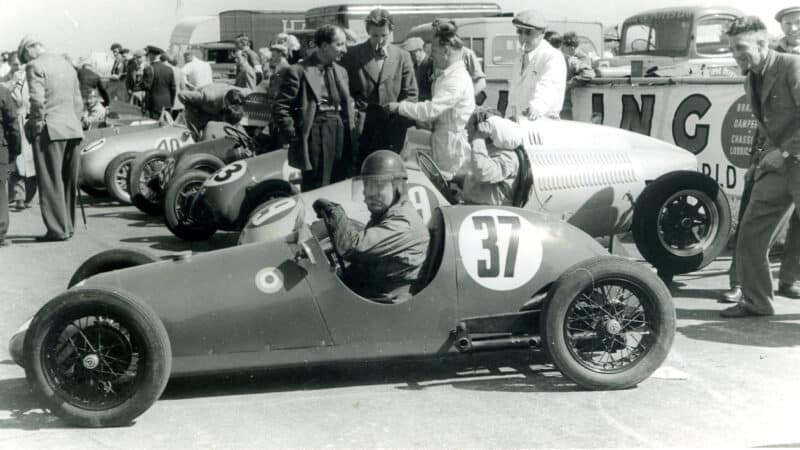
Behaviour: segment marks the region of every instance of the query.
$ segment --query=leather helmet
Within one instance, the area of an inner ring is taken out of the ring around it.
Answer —
[[[388,150],[378,150],[367,156],[362,165],[360,178],[364,179],[369,178],[392,179],[406,179],[408,178],[403,159],[395,152]]]

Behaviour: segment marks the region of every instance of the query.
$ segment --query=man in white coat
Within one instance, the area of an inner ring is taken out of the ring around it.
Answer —
[[[522,53],[515,63],[509,83],[508,104],[505,114],[507,118],[525,117],[530,120],[536,120],[544,117],[558,119],[563,105],[566,87],[567,67],[562,53],[543,39],[547,21],[542,14],[534,10],[526,10],[517,14],[512,21],[517,30],[519,41],[522,47]]]

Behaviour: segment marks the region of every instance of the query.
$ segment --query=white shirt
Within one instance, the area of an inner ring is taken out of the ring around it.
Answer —
[[[3,62],[5,63],[0,64],[0,78],[5,77],[10,71],[10,66],[7,62]]]
[[[547,117],[558,118],[564,102],[567,71],[565,59],[561,51],[552,47],[547,41],[542,40],[538,46],[526,54],[528,61],[526,69],[522,72],[522,55],[516,59],[509,84],[508,105],[506,112],[506,117],[512,117],[516,115],[527,115],[527,110],[537,112],[540,117]]]
[[[466,132],[466,124],[475,107],[473,82],[462,61],[458,61],[444,70],[435,80],[432,87],[433,98],[428,101],[416,103],[405,101],[400,102],[398,111],[401,115],[417,121],[426,122],[432,122],[432,138],[431,146],[434,160],[443,171],[453,175],[457,173],[467,161],[471,151]]]
[[[181,69],[186,78],[187,83],[192,89],[196,90],[213,82],[211,65],[207,62],[199,59],[196,56],[192,61],[185,64]]]

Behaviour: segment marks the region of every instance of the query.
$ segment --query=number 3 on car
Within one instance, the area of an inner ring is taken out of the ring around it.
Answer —
[[[459,249],[463,266],[470,278],[483,287],[497,291],[508,291],[521,287],[532,279],[539,270],[542,260],[542,243],[541,232],[527,220],[516,213],[505,210],[490,209],[477,211],[466,217],[461,223],[459,233]]]

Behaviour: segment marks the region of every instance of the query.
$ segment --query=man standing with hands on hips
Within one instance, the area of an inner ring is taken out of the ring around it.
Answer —
[[[30,109],[25,131],[34,149],[34,159],[39,186],[41,213],[48,233],[35,239],[40,242],[69,240],[74,233],[75,211],[79,165],[78,145],[83,137],[80,118],[84,109],[76,72],[63,56],[46,52],[41,42],[25,36],[19,45],[18,52],[21,62],[25,63],[30,95]]]
[[[566,87],[567,69],[563,54],[543,39],[547,23],[545,17],[536,10],[526,10],[517,14],[512,22],[516,28],[519,41],[522,47],[522,54],[513,67],[508,95],[509,100],[505,116],[512,119],[524,117],[531,121],[544,117],[558,119],[563,105]]]
[[[731,318],[774,314],[772,279],[768,255],[769,245],[781,220],[791,206],[800,204],[800,94],[800,57],[776,52],[768,48],[769,38],[765,25],[757,16],[746,16],[735,20],[728,31],[731,49],[739,67],[746,76],[745,89],[750,99],[752,111],[759,124],[760,133],[766,138],[763,154],[753,174],[754,182],[749,203],[739,226],[736,250],[736,257],[747,264],[737,264],[736,268],[742,288],[742,297],[738,304],[722,311],[721,316]]]

